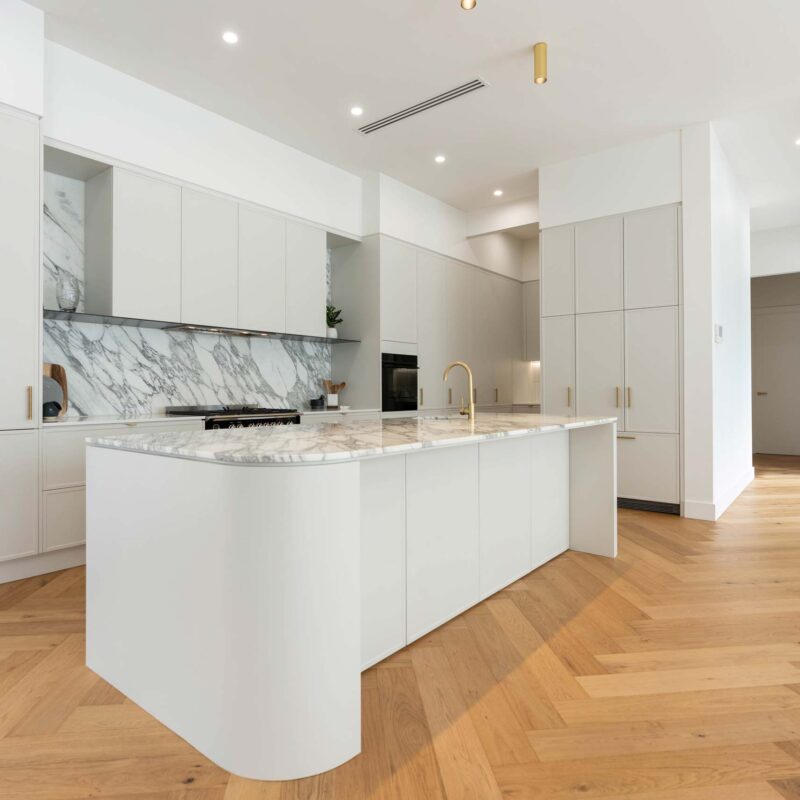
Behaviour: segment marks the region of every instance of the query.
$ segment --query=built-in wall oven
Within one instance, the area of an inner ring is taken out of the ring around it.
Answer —
[[[416,355],[408,355],[392,353],[382,353],[382,411],[386,412],[395,411],[416,411],[418,407],[417,399],[418,395],[418,360]]]

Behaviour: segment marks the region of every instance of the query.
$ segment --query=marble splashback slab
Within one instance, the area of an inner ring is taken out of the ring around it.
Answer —
[[[84,260],[85,204],[85,182],[47,172],[43,173],[43,209],[42,226],[43,248],[43,300],[45,308],[58,309],[56,290],[59,276],[64,271],[77,279],[79,289],[78,311],[84,311],[84,286],[85,264]]]

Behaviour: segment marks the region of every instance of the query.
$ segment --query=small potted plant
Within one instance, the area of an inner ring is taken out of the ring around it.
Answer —
[[[338,338],[338,333],[336,327],[338,325],[343,321],[341,315],[341,309],[337,309],[332,305],[326,305],[327,335],[330,338]]]

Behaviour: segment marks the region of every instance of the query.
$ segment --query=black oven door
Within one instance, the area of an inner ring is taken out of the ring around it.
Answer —
[[[382,408],[383,412],[392,411],[416,411],[418,407],[417,401],[418,391],[418,357],[400,354],[382,353]]]

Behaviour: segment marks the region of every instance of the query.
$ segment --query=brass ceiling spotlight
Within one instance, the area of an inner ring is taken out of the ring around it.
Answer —
[[[547,42],[538,42],[533,46],[534,64],[534,81],[537,85],[546,83],[548,78],[547,73]]]
[[[460,0],[460,4],[462,9],[467,10],[471,10],[475,8],[477,4],[477,0]]]

